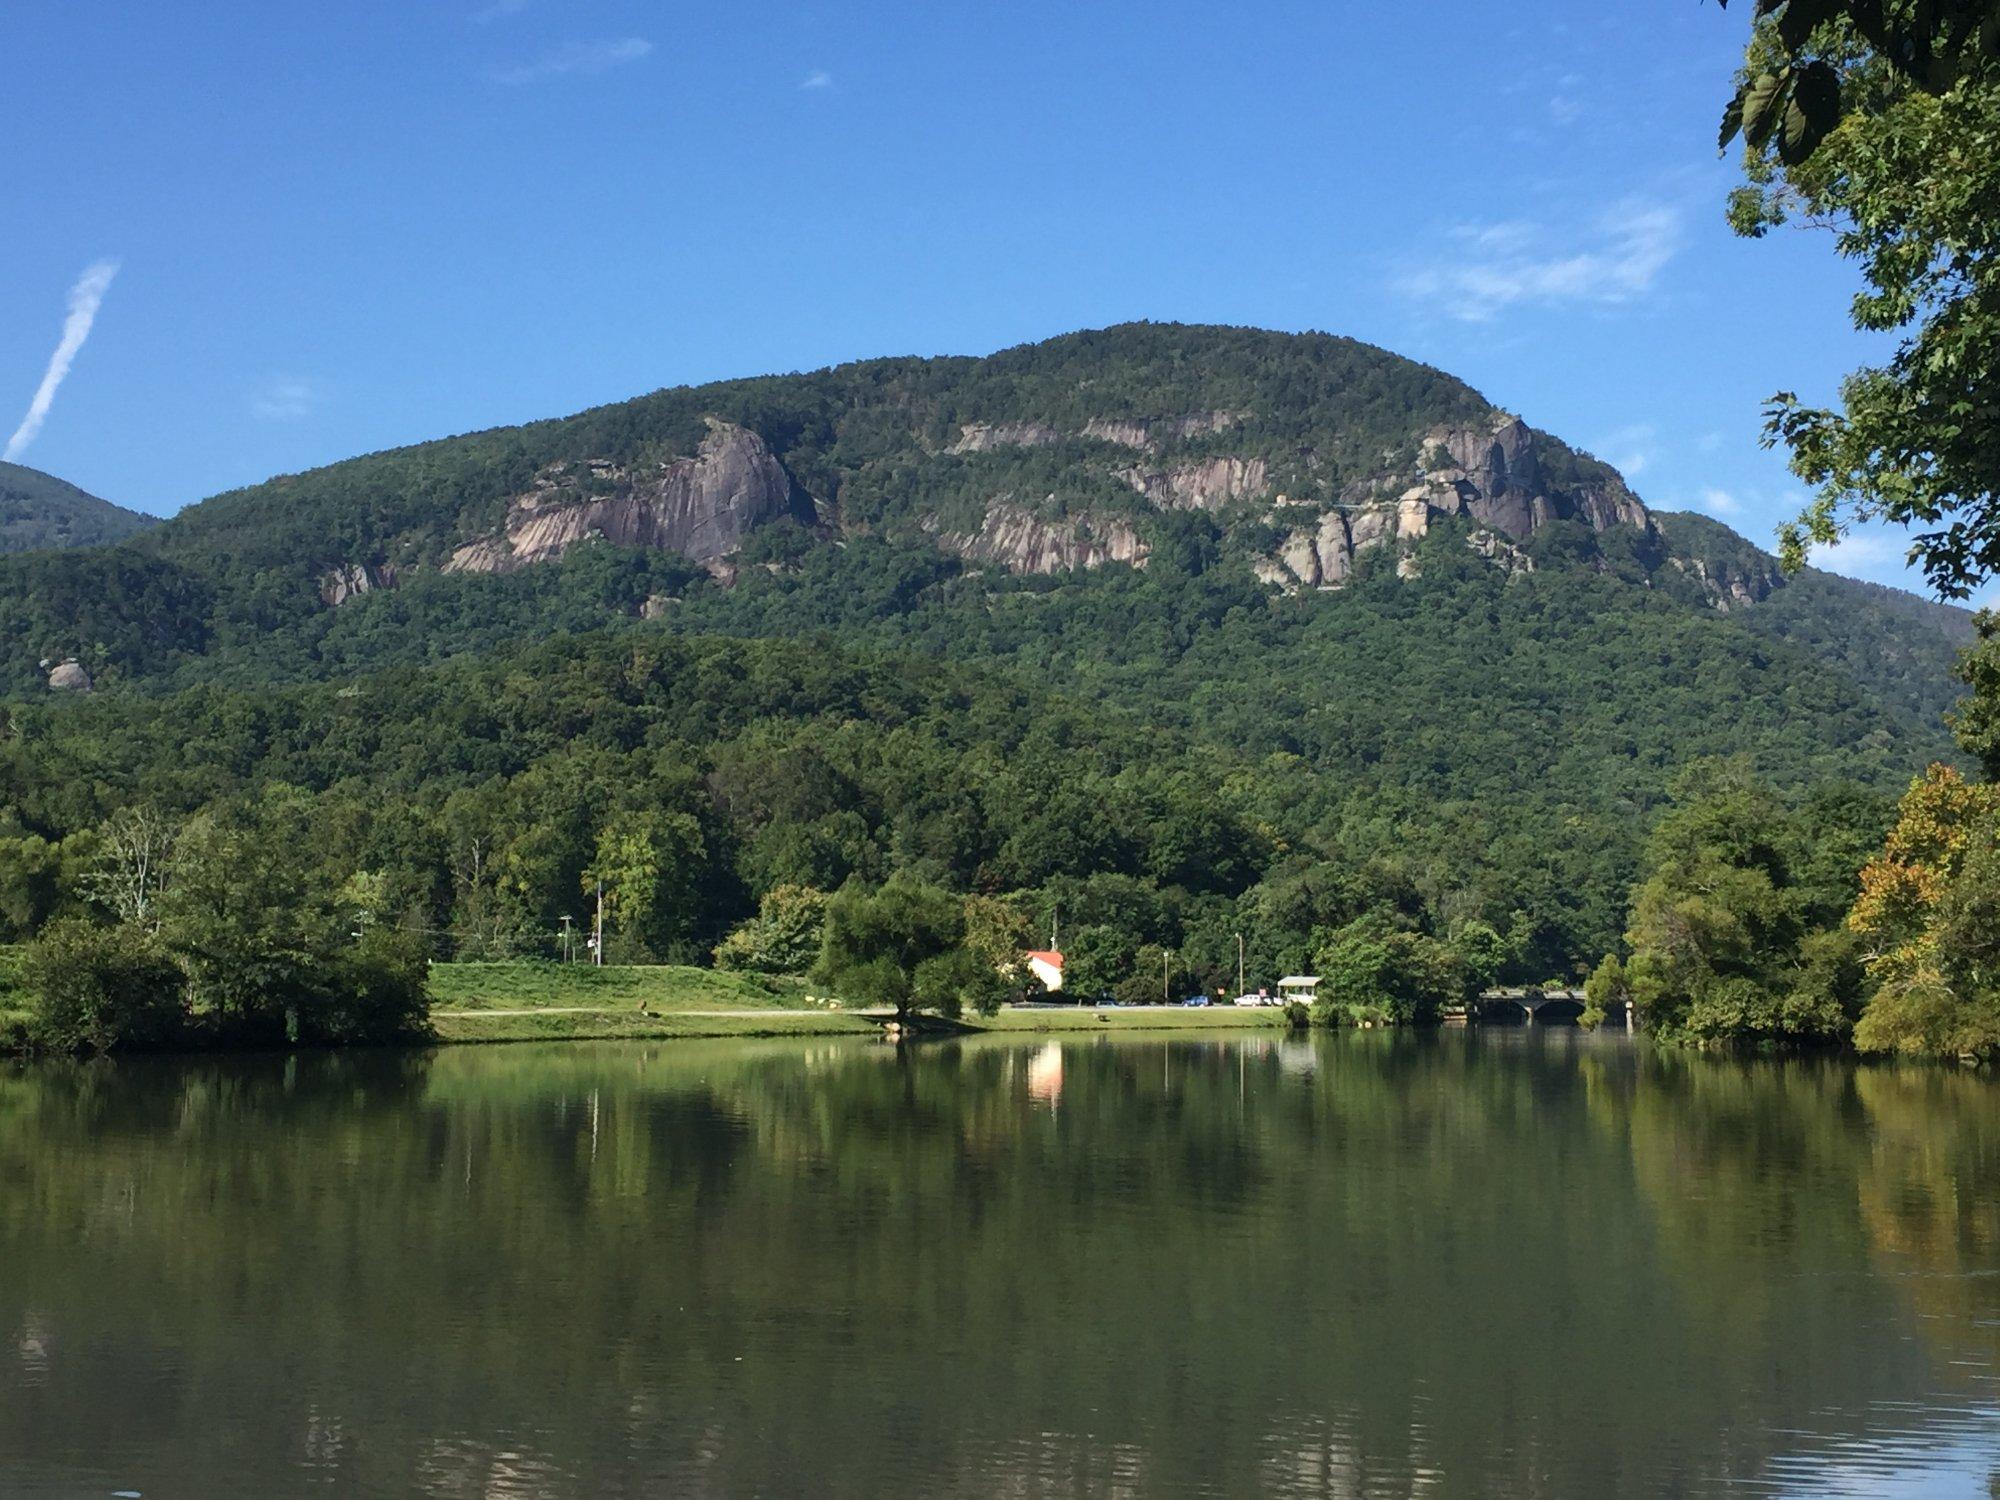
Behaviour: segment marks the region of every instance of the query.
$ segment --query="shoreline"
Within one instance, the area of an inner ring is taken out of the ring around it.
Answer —
[[[420,1045],[489,1045],[520,1042],[660,1040],[703,1038],[880,1035],[891,1016],[872,1012],[807,1009],[684,1010],[647,1013],[616,1009],[532,1007],[517,1010],[442,1008],[432,1011],[433,1039]],[[1105,1008],[1003,1009],[993,1015],[951,1019],[922,1016],[914,1030],[926,1036],[1017,1034],[1062,1034],[1282,1029],[1280,1012],[1227,1008]]]

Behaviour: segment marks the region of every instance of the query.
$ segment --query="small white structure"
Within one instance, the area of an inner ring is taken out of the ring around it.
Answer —
[[[1050,950],[1027,951],[1025,958],[1029,968],[1035,979],[1042,983],[1047,992],[1057,992],[1063,989],[1064,956],[1059,952]]]
[[[1310,1005],[1315,999],[1317,987],[1321,981],[1320,976],[1287,976],[1279,979],[1278,990],[1280,1002],[1290,1003],[1294,1001]]]

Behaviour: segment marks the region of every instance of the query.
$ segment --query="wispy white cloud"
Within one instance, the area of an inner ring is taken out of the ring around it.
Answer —
[[[509,85],[521,85],[564,75],[598,74],[642,59],[653,51],[653,43],[644,38],[629,37],[615,40],[569,43],[532,62],[497,72],[494,76],[497,82]]]
[[[1657,452],[1657,432],[1650,422],[1626,425],[1593,444],[1593,451],[1624,474],[1629,479],[1635,478],[1649,466]]]
[[[523,13],[533,0],[490,0],[490,3],[473,13],[472,20],[480,24],[485,24]]]
[[[1561,232],[1515,220],[1502,224],[1458,226],[1450,235],[1465,248],[1458,254],[1432,258],[1395,276],[1395,287],[1406,296],[1434,304],[1449,315],[1468,322],[1486,322],[1509,308],[1526,304],[1615,306],[1632,304],[1652,292],[1683,238],[1681,210],[1663,201],[1630,197],[1582,228]]]
[[[824,90],[832,88],[834,81],[830,72],[822,69],[813,71],[806,76],[799,86],[801,90]]]
[[[1730,492],[1717,487],[1707,486],[1700,491],[1697,501],[1699,508],[1717,517],[1732,517],[1741,515],[1744,508],[1742,502]]]
[[[1910,542],[1907,536],[1891,533],[1859,532],[1849,534],[1836,544],[1813,544],[1809,550],[1809,561],[1816,567],[1853,576],[1862,576],[1899,570],[1907,565]]]
[[[1565,94],[1558,94],[1548,99],[1547,108],[1550,118],[1559,125],[1566,125],[1575,121],[1583,112],[1583,104],[1573,96]]]
[[[70,289],[66,316],[59,340],[21,423],[10,438],[1,457],[12,462],[31,445],[43,427],[56,394],[90,332],[104,296],[120,265],[115,260],[102,260],[88,267]]]
[[[303,417],[324,403],[324,393],[316,383],[306,378],[288,375],[278,375],[266,380],[253,391],[249,398],[249,408],[253,416],[266,421],[289,421]]]

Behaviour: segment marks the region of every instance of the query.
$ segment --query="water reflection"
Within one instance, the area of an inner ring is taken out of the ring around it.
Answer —
[[[18,1068],[0,1077],[0,1492],[260,1495],[312,1488],[457,1496],[779,1492],[947,1494],[1647,1494],[1745,1486],[1775,1492],[1952,1492],[2000,1467],[2000,1095],[1973,1075],[1812,1061],[1714,1062],[1576,1033],[982,1041],[906,1050],[844,1042],[461,1049],[436,1054]]]

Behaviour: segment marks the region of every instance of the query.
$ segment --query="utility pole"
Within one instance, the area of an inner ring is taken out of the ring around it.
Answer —
[[[1239,954],[1239,980],[1237,992],[1239,996],[1245,993],[1244,937],[1240,932],[1236,935]]]
[[[1055,952],[1060,952],[1058,939],[1059,935],[1059,905],[1052,908],[1050,951]]]
[[[1162,984],[1163,1004],[1171,1004],[1169,968],[1170,951],[1162,949]]]
[[[600,877],[596,883],[596,905],[595,930],[593,939],[594,961],[597,966],[602,966],[604,962],[603,937],[603,925],[604,903],[603,883]]]

